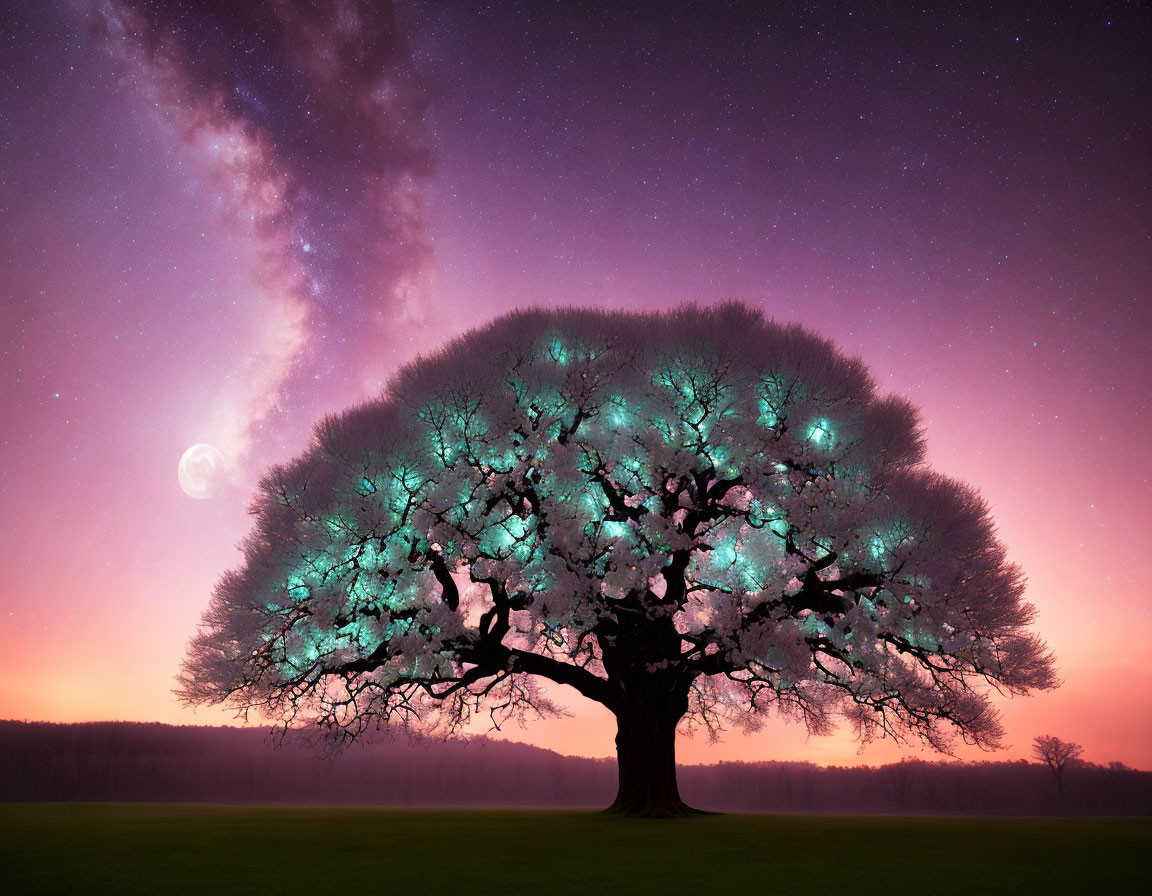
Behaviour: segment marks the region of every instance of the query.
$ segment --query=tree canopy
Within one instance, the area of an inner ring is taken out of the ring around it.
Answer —
[[[511,313],[402,368],[381,397],[320,422],[307,452],[264,476],[252,506],[256,526],[244,544],[244,565],[222,577],[185,661],[180,693],[189,701],[227,702],[290,723],[307,719],[344,736],[383,722],[455,729],[481,711],[496,723],[554,709],[536,685],[540,678],[566,685],[613,711],[619,723],[620,811],[647,815],[684,812],[675,786],[674,739],[679,722],[716,734],[728,723],[753,728],[770,708],[801,719],[816,733],[847,719],[861,737],[913,735],[946,750],[954,737],[993,747],[1002,733],[987,688],[1018,694],[1054,685],[1051,655],[1033,632],[1021,571],[1006,558],[984,501],[973,488],[927,469],[916,410],[903,398],[881,395],[863,363],[798,326],[776,325],[742,304],[647,314],[536,310]]]

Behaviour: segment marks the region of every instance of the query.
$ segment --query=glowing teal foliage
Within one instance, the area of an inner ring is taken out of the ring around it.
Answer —
[[[620,395],[609,395],[607,402],[607,418],[610,425],[616,429],[623,429],[634,423],[636,419],[629,409],[628,403]]]
[[[605,538],[620,538],[628,536],[630,533],[629,523],[621,521],[606,521],[601,524],[600,531]]]
[[[829,447],[833,441],[833,433],[831,425],[826,418],[819,418],[811,423],[808,427],[806,433],[806,438],[811,442],[821,447]]]
[[[548,353],[553,360],[558,364],[562,366],[567,366],[572,359],[571,352],[560,337],[555,337],[549,347]]]
[[[729,567],[735,564],[737,560],[736,546],[739,536],[734,532],[729,532],[713,547],[712,560],[713,566]]]

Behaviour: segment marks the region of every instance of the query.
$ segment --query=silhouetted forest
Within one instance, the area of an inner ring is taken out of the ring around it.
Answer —
[[[156,723],[103,723],[59,724],[0,721],[0,800],[106,800],[458,806],[607,806],[615,796],[616,761],[570,757],[526,745],[479,738],[462,741],[411,743],[405,738],[358,743],[331,756],[323,745],[294,734],[280,742],[261,729],[168,726]],[[876,767],[824,767],[798,762],[727,763],[679,767],[681,793],[690,804],[709,809],[781,812],[881,812],[1009,814],[1152,814],[1152,772],[1086,763],[1067,770],[1062,801],[1050,770],[1026,761],[967,763],[907,761]]]

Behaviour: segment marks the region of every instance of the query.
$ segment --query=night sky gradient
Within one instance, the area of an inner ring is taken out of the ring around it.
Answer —
[[[0,718],[226,723],[230,714],[179,707],[172,680],[217,576],[238,562],[248,500],[261,470],[304,449],[314,420],[376,394],[399,364],[502,312],[527,305],[652,309],[741,298],[777,320],[799,322],[865,359],[880,382],[922,408],[932,466],[980,487],[1039,608],[1037,627],[1057,653],[1062,689],[1003,703],[1010,757],[1027,757],[1033,736],[1049,733],[1085,744],[1085,759],[1152,767],[1151,443],[1152,439],[1152,125],[1152,8],[1137,2],[972,4],[528,3],[156,0],[0,0],[0,492],[6,525],[0,555]],[[807,739],[802,729],[772,721],[757,735],[679,741],[680,760],[795,759],[842,763],[887,761],[903,753],[887,741],[859,753],[849,735]],[[574,715],[505,734],[572,754],[613,755],[609,713],[557,690]],[[217,445],[229,465],[229,483],[210,500],[189,499],[176,481],[179,456],[197,441]]]

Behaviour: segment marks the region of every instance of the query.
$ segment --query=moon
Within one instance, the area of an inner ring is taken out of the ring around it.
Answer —
[[[183,491],[190,497],[197,499],[208,499],[215,495],[223,485],[226,471],[223,455],[212,445],[201,443],[192,446],[186,450],[180,460],[178,468],[178,478]]]

